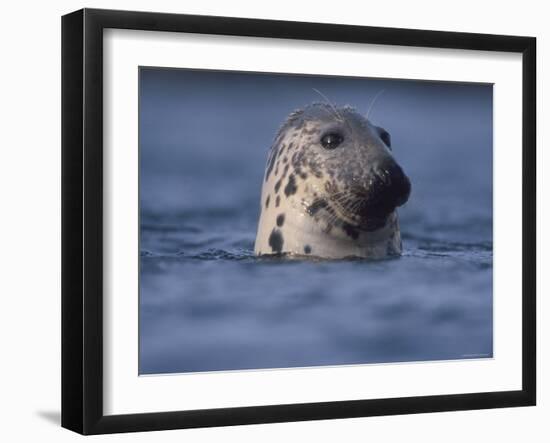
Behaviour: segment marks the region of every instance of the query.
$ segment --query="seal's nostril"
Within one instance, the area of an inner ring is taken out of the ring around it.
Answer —
[[[401,168],[393,159],[388,159],[381,164],[373,171],[375,178],[370,187],[370,191],[369,206],[371,210],[383,213],[388,213],[392,211],[397,207],[402,205],[408,200],[411,189],[410,181]]]

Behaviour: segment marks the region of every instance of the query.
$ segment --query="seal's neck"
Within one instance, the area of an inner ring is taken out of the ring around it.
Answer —
[[[326,258],[333,258],[358,257],[378,259],[401,254],[402,247],[397,215],[395,211],[389,215],[384,226],[374,231],[366,231],[331,216],[329,208],[320,208],[312,207],[313,202],[307,200],[308,195],[294,196],[269,202],[266,207],[264,198],[255,246],[255,251],[257,255],[281,253],[295,255],[307,255]]]

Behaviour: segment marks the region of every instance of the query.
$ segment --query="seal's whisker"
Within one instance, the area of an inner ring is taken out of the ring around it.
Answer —
[[[344,123],[353,134],[353,129],[349,121],[348,120],[343,118],[343,117],[338,111],[334,105],[328,98],[326,95],[325,95],[320,91],[314,88],[311,88],[317,93],[325,100],[336,116],[337,120],[338,120]],[[346,107],[343,108],[346,109]]]
[[[366,118],[368,119],[371,112],[378,98],[386,91],[382,89],[377,93],[371,101],[371,102],[366,114]]]
[[[351,208],[354,213],[357,212],[358,209],[360,204],[360,201],[355,200],[352,204],[352,207]]]
[[[338,112],[336,108],[326,95],[325,95],[320,91],[315,88],[312,88],[313,90],[323,98],[330,107],[339,120],[343,121],[343,119],[342,117]]]

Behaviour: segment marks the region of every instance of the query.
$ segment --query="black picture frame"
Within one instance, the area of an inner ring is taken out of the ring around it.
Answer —
[[[94,434],[339,418],[536,405],[536,79],[536,38],[525,37],[371,27],[158,13],[84,9],[62,16],[62,426],[82,434]],[[523,75],[522,134],[523,171],[522,344],[522,389],[517,391],[491,392],[298,404],[290,404],[106,416],[103,412],[103,313],[102,285],[103,281],[103,150],[102,146],[103,128],[103,30],[108,28],[326,41],[509,52],[522,54]]]

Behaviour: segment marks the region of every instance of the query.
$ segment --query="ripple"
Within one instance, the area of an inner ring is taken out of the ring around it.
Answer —
[[[250,259],[255,257],[253,251],[242,250],[237,252],[233,252],[220,249],[210,249],[204,252],[190,256],[189,258],[200,260],[222,260],[237,261]]]

